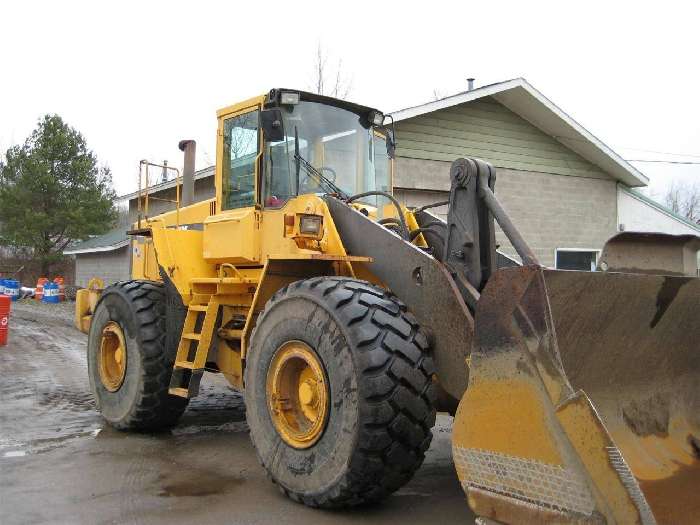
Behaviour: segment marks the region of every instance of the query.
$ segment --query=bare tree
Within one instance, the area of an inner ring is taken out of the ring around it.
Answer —
[[[317,47],[317,51],[314,65],[313,80],[311,88],[315,93],[322,95],[327,95],[335,98],[346,99],[350,94],[352,90],[352,79],[344,75],[342,59],[338,59],[336,68],[334,70],[328,66],[329,57],[325,52],[320,41]]]
[[[689,220],[700,224],[700,186],[696,183],[692,184],[678,184],[674,181],[668,189],[664,197],[665,204],[673,211],[683,216]]]
[[[232,161],[255,152],[257,144],[257,115],[254,113],[249,113],[236,118],[236,122],[225,140],[225,145],[229,150]]]
[[[696,183],[691,189],[688,193],[686,197],[685,206],[685,216],[690,220],[700,224],[700,188]]]

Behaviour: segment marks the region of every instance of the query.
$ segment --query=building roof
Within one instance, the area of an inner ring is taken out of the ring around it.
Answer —
[[[104,252],[113,251],[121,248],[127,246],[128,242],[128,238],[125,228],[121,227],[112,230],[102,235],[95,236],[87,240],[74,245],[63,251],[64,255],[77,255],[87,253]]]
[[[619,185],[619,188],[627,194],[637,199],[654,208],[660,212],[700,232],[700,224],[691,221],[667,207],[642,193],[636,189],[628,188],[623,185]]]
[[[96,236],[84,241],[71,246],[63,252],[66,255],[77,255],[81,254],[113,251],[119,249],[128,245],[129,240],[124,227],[120,227],[110,231],[102,235]],[[149,188],[149,195],[175,187],[175,179],[166,182],[154,185]],[[195,171],[195,180],[206,178],[214,175],[214,166],[210,166],[201,170]],[[138,197],[138,191],[117,197],[119,200],[127,202]]]
[[[175,178],[166,182],[153,185],[149,187],[149,195],[175,187]],[[209,167],[196,171],[194,175],[195,181],[201,179],[213,176],[215,169],[214,165]],[[122,200],[129,201],[138,197],[138,191],[120,196],[119,199]]]
[[[617,180],[631,187],[648,185],[649,179],[582,126],[531,85],[522,77],[484,86],[424,104],[400,110],[392,113],[396,122],[469,102],[484,97],[491,97],[518,115],[555,139]]]

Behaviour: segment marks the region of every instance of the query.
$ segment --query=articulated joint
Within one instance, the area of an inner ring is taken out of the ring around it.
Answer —
[[[473,177],[477,177],[477,187],[479,191],[479,196],[482,196],[481,188],[484,184],[487,188],[495,182],[496,172],[492,165],[482,160],[473,158],[459,158],[452,163],[450,174],[451,178],[461,187],[466,188]]]
[[[468,158],[461,158],[454,161],[451,168],[451,178],[460,186],[466,188],[472,179],[476,177],[476,190],[479,198],[484,204],[520,256],[524,265],[539,265],[537,258],[515,226],[509,216],[496,197],[493,190],[496,174],[495,168],[490,164],[480,159]]]

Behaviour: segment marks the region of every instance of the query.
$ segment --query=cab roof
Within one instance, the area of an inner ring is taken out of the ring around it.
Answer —
[[[344,109],[360,115],[367,115],[373,111],[378,111],[377,109],[336,98],[295,89],[281,88],[274,88],[262,95],[251,98],[218,110],[217,117],[221,117],[233,113],[256,106],[277,107],[277,100],[279,92],[293,92],[300,94],[300,100],[305,101],[315,102]]]

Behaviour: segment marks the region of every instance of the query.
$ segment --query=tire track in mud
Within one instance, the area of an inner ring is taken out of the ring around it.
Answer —
[[[175,465],[173,455],[194,452],[207,443],[210,436],[247,432],[243,397],[232,390],[222,376],[209,376],[203,382],[199,396],[193,399],[179,425],[170,433],[150,435],[132,435],[107,428],[97,410],[89,386],[86,356],[87,336],[74,329],[68,316],[44,315],[32,304],[29,309],[19,305],[14,309],[9,346],[0,350],[0,400],[5,408],[0,413],[0,458],[46,453],[79,440],[96,439],[97,447],[118,462],[113,494],[118,523],[140,524],[144,521],[144,511],[164,504],[163,494],[187,492],[192,488],[183,481],[194,466],[189,459],[179,466]],[[131,441],[131,436],[135,437],[133,453],[124,454],[122,446],[109,442],[114,439]],[[162,475],[163,471],[169,473],[165,479]]]
[[[9,343],[0,353],[0,400],[5,408],[0,415],[0,456],[20,450],[30,453],[42,452],[62,445],[64,441],[92,434],[102,426],[90,392],[85,358],[86,337],[72,327],[66,318],[58,315],[44,315],[36,305],[24,305],[20,303],[13,307]]]
[[[59,446],[66,440],[92,435],[104,426],[90,391],[86,358],[87,337],[72,326],[69,310],[49,307],[32,303],[19,303],[13,307],[9,345],[0,351],[0,400],[5,408],[0,414],[0,457],[7,452],[36,453]],[[243,397],[230,389],[223,377],[209,377],[197,398],[193,399],[176,431],[181,434],[194,434],[204,431],[230,431],[232,422],[237,430],[245,419]]]

